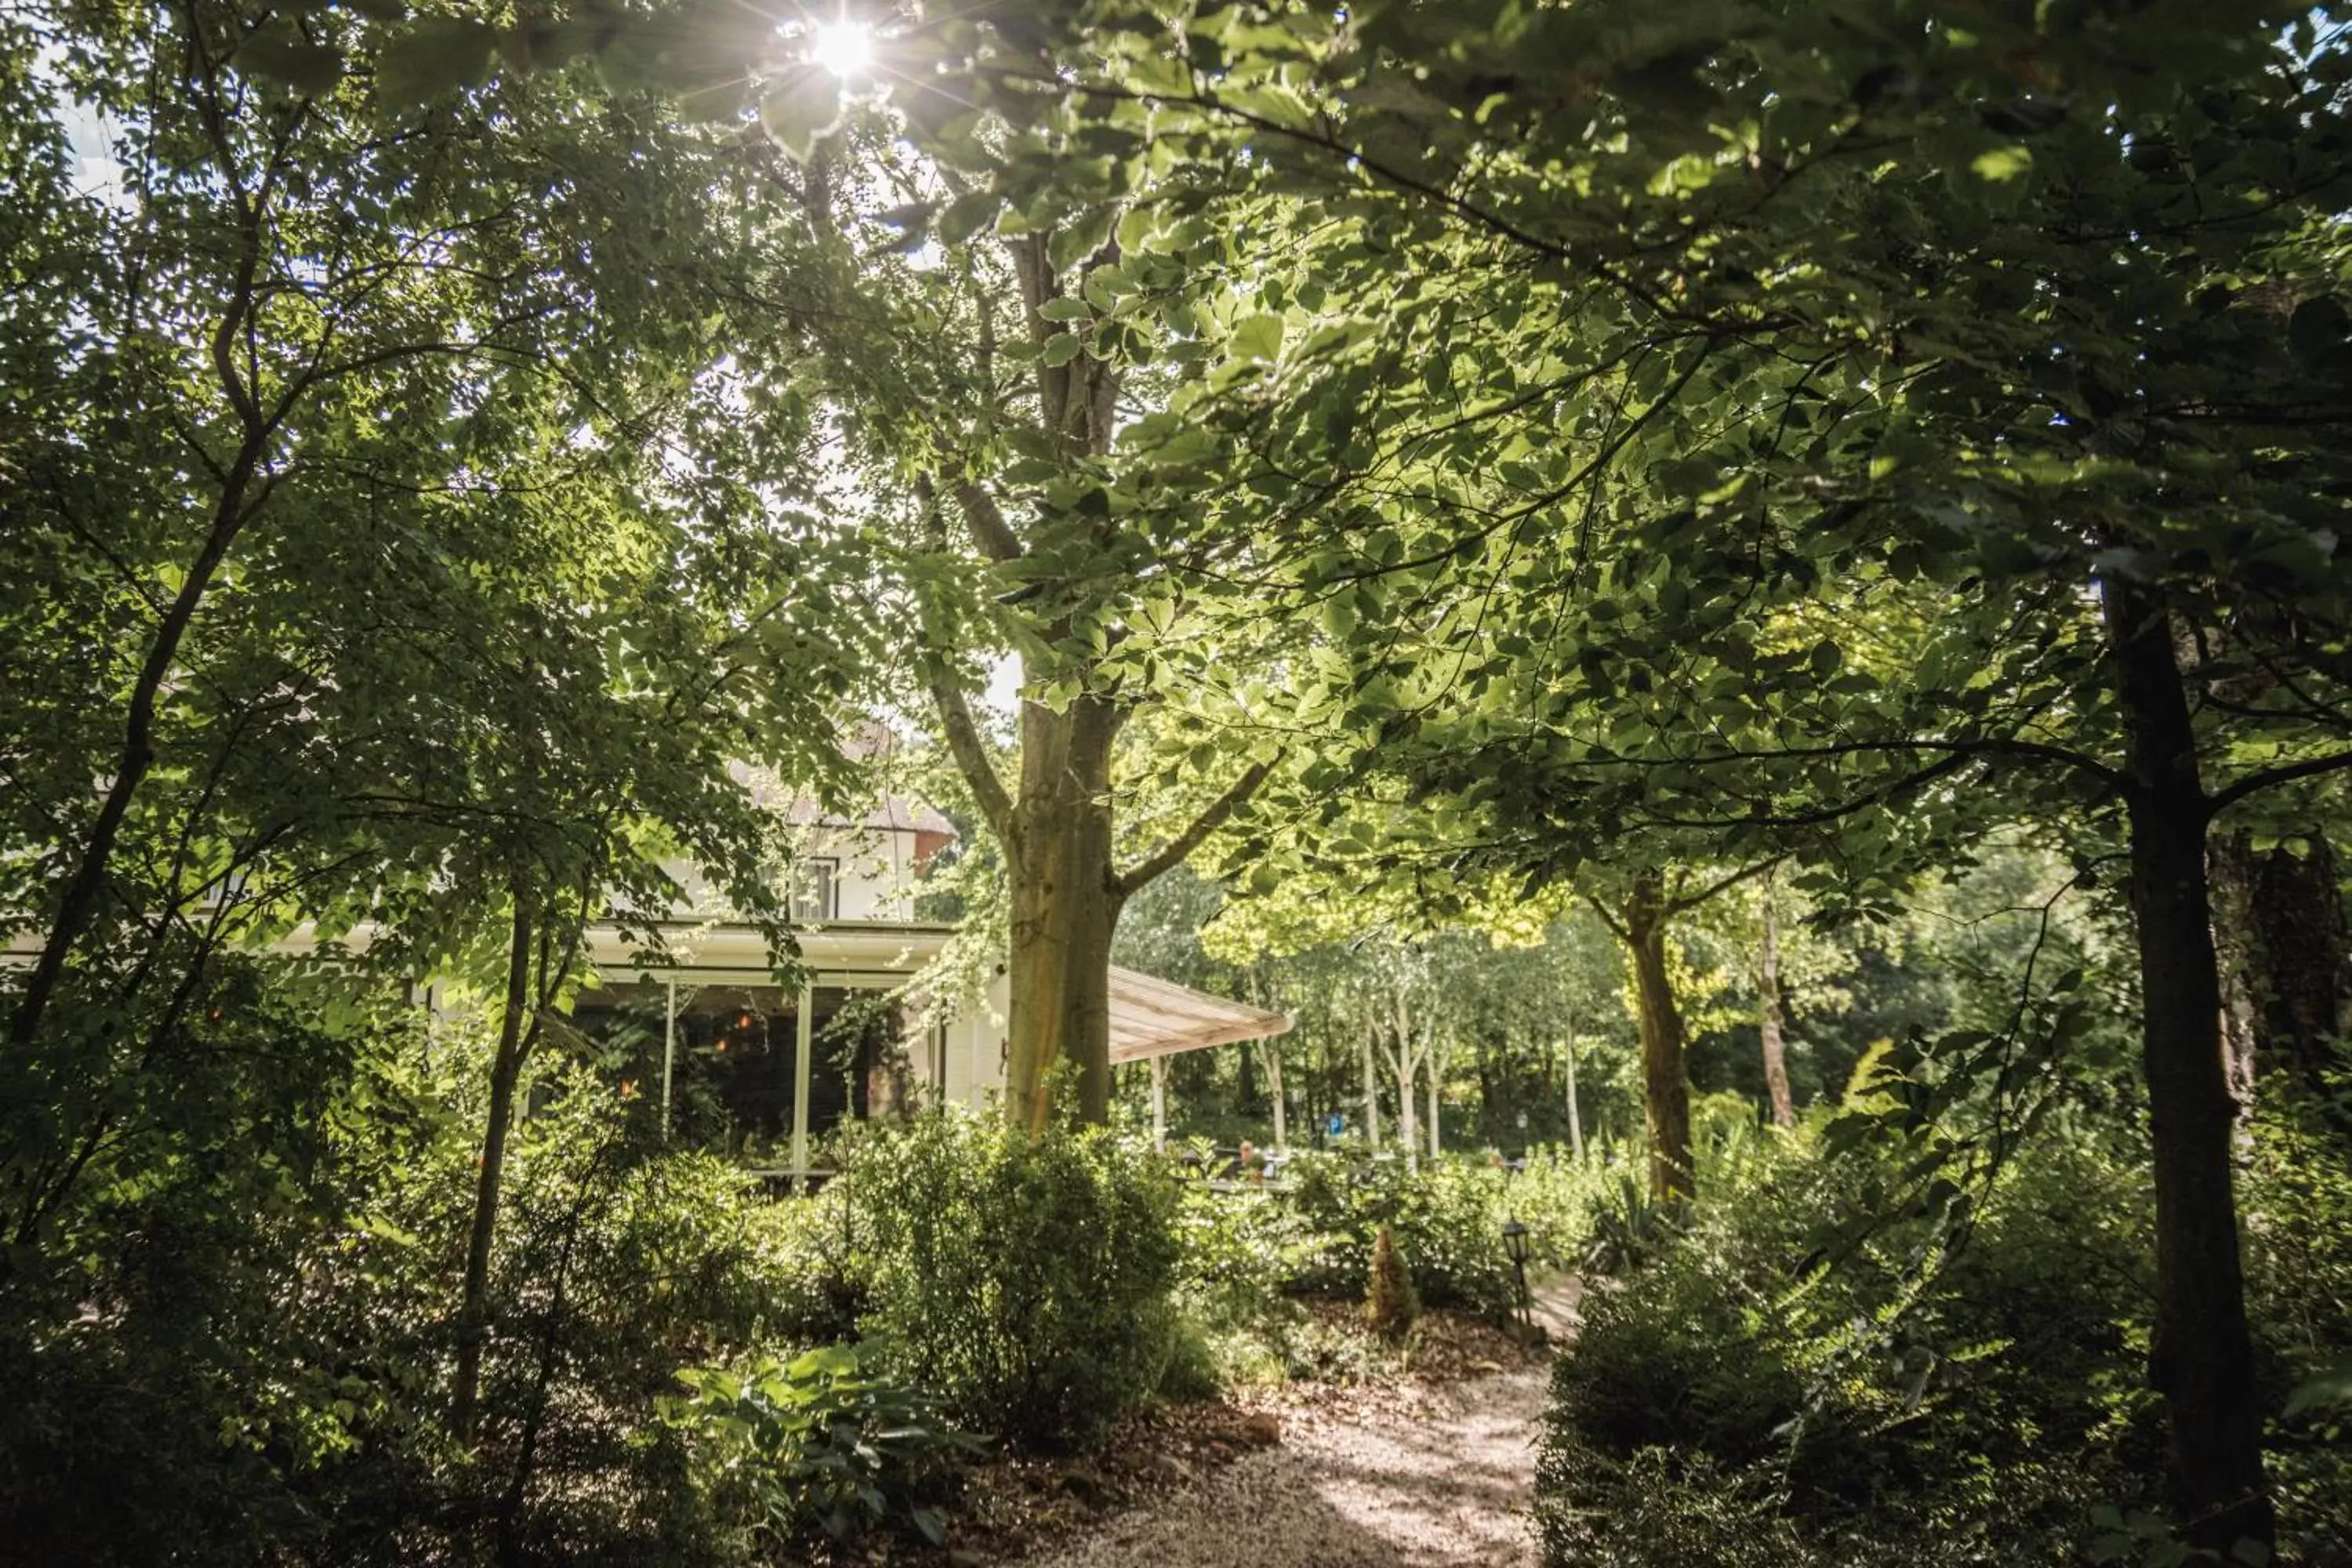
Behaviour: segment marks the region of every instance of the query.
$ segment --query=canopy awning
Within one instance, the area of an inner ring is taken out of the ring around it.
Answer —
[[[1160,978],[1114,966],[1110,973],[1110,1058],[1114,1063],[1129,1062],[1287,1033],[1294,1022],[1289,1016],[1224,999]]]

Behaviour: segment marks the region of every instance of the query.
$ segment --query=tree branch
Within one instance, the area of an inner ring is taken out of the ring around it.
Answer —
[[[978,481],[961,480],[952,485],[952,491],[977,549],[992,562],[1006,562],[1020,559],[1026,552],[1018,535],[1008,523],[995,498]]]
[[[1630,945],[1632,939],[1629,930],[1595,895],[1587,890],[1583,895],[1585,900],[1603,923],[1619,940]]]
[[[1709,900],[1740,882],[1769,871],[1783,860],[1786,856],[1775,856],[1730,873],[1694,893],[1678,896],[1664,903],[1664,913],[1670,917],[1685,911]]]
[[[2245,776],[2210,796],[2208,816],[2218,816],[2222,811],[2252,795],[2277,785],[2352,767],[2352,752],[2337,752],[2265,770]]]
[[[1009,855],[1013,849],[1013,814],[1012,799],[998,774],[971,711],[966,693],[943,658],[934,654],[923,658],[929,684],[942,723],[948,746],[983,816]]]
[[[1249,799],[1273,771],[1274,762],[1255,763],[1187,827],[1159,848],[1156,852],[1123,873],[1113,873],[1110,889],[1123,899],[1185,860],[1209,835],[1224,823]]]

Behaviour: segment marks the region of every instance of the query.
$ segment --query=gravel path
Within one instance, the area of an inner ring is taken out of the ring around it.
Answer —
[[[1538,1561],[1527,1516],[1548,1374],[1540,1366],[1478,1379],[1430,1394],[1414,1409],[1383,1411],[1362,1421],[1289,1422],[1279,1445],[1248,1455],[1187,1490],[1111,1522],[1089,1538],[1026,1562],[1025,1568],[1530,1568]]]

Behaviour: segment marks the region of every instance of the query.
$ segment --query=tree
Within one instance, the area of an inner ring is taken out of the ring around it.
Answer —
[[[5,32],[6,158],[27,174],[1,240],[27,287],[0,318],[0,350],[26,393],[6,439],[0,647],[13,674],[0,702],[0,910],[35,957],[7,977],[1,1294],[9,1344],[37,1363],[57,1320],[138,1270],[157,1193],[206,1193],[218,1211],[279,1215],[318,1159],[317,1118],[405,1115],[346,1089],[383,1062],[385,992],[455,972],[507,995],[458,1310],[453,1426],[467,1432],[488,1321],[503,1147],[523,1073],[576,960],[580,929],[614,898],[655,910],[675,891],[664,858],[698,860],[756,917],[781,913],[767,875],[773,825],[730,773],[746,761],[822,784],[864,619],[836,586],[859,572],[809,569],[845,543],[778,503],[811,489],[814,433],[745,388],[767,351],[744,345],[776,300],[823,284],[797,223],[728,142],[675,125],[657,100],[594,103],[564,81],[535,79],[377,118],[366,85],[401,67],[354,18],[210,5],[150,15],[60,16]],[[206,1264],[227,1275],[262,1239],[221,1234]],[[66,178],[76,152],[110,171],[97,193]],[[250,1038],[292,1015],[309,1018],[296,1046]],[[679,447],[698,449],[717,471],[687,472]]]
[[[1502,664],[1444,647],[1418,688],[1386,674],[1389,742],[1450,683],[1469,687],[1454,745],[1556,647],[1575,648],[1590,689],[1677,668],[1671,702],[1608,699],[1609,725],[1575,733],[1537,809],[1556,809],[1564,777],[1642,779],[1578,791],[1584,810],[1746,841],[1838,826],[1819,858],[1865,880],[1904,859],[1862,814],[1895,803],[1958,816],[1953,785],[1998,775],[2024,810],[2104,799],[2126,831],[2139,942],[2161,1236],[2156,1379],[2172,1409],[2175,1491],[2191,1540],[2216,1547],[2270,1534],[2237,1258],[2202,857],[2207,823],[2248,797],[2347,765],[2332,710],[2340,574],[2329,572],[2344,311],[2330,292],[2340,234],[2341,55],[2310,20],[2253,7],[2115,30],[2084,16],[2027,22],[1988,6],[1918,8],[1893,28],[1831,8],[1714,7],[1677,24],[1584,5],[1501,27],[1408,9],[1384,10],[1339,45],[1310,25],[1270,41],[1212,37],[1215,70],[1076,86],[1076,105],[1137,95],[1302,173],[1324,153],[1333,209],[1394,197],[1402,245],[1422,241],[1412,332],[1487,320],[1475,407],[1431,410],[1465,362],[1455,336],[1441,376],[1381,342],[1298,401],[1403,432],[1386,447],[1425,471],[1474,447],[1504,458],[1485,486],[1381,482],[1439,524],[1375,550],[1344,531],[1303,554],[1300,593],[1323,598],[1381,575],[1425,627],[1432,572],[1463,579],[1461,625],[1495,595],[1617,612],[1494,636]],[[1840,670],[1851,640],[1826,625],[1810,650],[1768,648],[1758,622],[1834,580],[1843,595],[1900,595],[1922,581],[1964,591],[1935,668],[1902,670],[1911,707],[1867,670]],[[1397,321],[1398,268],[1331,258],[1321,268],[1323,312],[1352,289],[1359,321]],[[1304,418],[1282,458],[1332,501],[1368,465]],[[1537,307],[1482,313],[1476,258],[1543,280]],[[2265,700],[2234,701],[2229,683],[2259,664],[2290,677]],[[1377,59],[1425,68],[1413,101],[1382,91]],[[1324,65],[1311,109],[1255,85],[1304,91],[1297,59]],[[1601,577],[1613,525],[1648,552]],[[1812,689],[1754,688],[1812,662]]]
[[[1851,887],[1884,879],[1927,839],[1919,813],[1967,816],[1950,791],[1996,774],[2021,810],[2106,803],[2126,828],[2139,942],[2162,1243],[2155,1375],[2172,1410],[2175,1489],[2190,1539],[2221,1548],[2271,1533],[2238,1273],[2202,848],[2209,822],[2247,799],[2347,765],[2336,720],[2335,440],[2347,312],[2331,292],[2341,246],[2344,57],[2323,21],[2258,5],[2135,20],[1984,7],[1710,6],[1671,19],[1610,5],[1491,19],[1404,6],[1247,29],[1135,5],[1135,26],[1181,30],[1173,63],[1065,55],[1059,77],[1014,49],[979,64],[1060,103],[1060,134],[1149,105],[1164,139],[1235,167],[1227,193],[1271,233],[1379,231],[1381,243],[1317,246],[1277,286],[1312,279],[1308,321],[1353,343],[1260,422],[1287,483],[1350,522],[1291,548],[1297,599],[1368,627],[1333,711],[1367,737],[1526,757],[1502,700],[1570,648],[1591,690],[1679,669],[1672,702],[1603,700],[1607,726],[1568,726],[1531,821],[1549,821],[1563,779],[1640,778],[1578,793],[1664,827],[1721,834],[1733,855],[1778,832],[1810,833]],[[1895,702],[1827,625],[1808,650],[1765,648],[1757,624],[1834,580],[1844,596],[1961,589],[1939,670],[1905,669]],[[1610,613],[1495,627],[1495,599]],[[1388,638],[1406,620],[1433,647],[1416,681]],[[2252,666],[2288,677],[2251,704],[2228,694]],[[1696,741],[1699,716],[1748,736],[1643,748],[1643,731]],[[1910,806],[1907,847],[1865,821],[1890,803]],[[1812,690],[1743,693],[1811,662]],[[1246,205],[1270,181],[1324,195]],[[1496,310],[1497,275],[1529,284]],[[1453,693],[1444,740],[1425,720]],[[1430,611],[1455,582],[1450,626]]]
[[[1013,209],[986,178],[997,159],[984,144],[939,134],[967,109],[944,83],[905,73],[888,101],[869,100],[838,127],[780,140],[803,166],[798,185],[816,222],[849,238],[873,331],[835,346],[819,393],[847,426],[877,515],[911,519],[898,584],[918,612],[904,658],[929,692],[942,739],[1003,860],[1010,998],[1005,1110],[1033,1130],[1049,1116],[1056,1066],[1069,1064],[1080,1118],[1099,1121],[1109,1106],[1108,975],[1110,948],[1125,904],[1236,816],[1275,767],[1279,751],[1260,712],[1280,696],[1261,663],[1284,638],[1280,626],[1182,648],[1197,620],[1187,531],[1167,527],[1166,496],[1187,492],[1205,458],[1196,429],[1172,412],[1215,349],[1247,337],[1215,283],[1150,245],[1158,205],[1182,203],[1181,187],[1123,198],[1097,184],[1065,183]],[[991,653],[1022,659],[1022,698],[1008,763],[972,701]],[[795,64],[772,79],[769,124],[825,123],[838,92]],[[1154,735],[1145,753],[1122,741],[1132,721],[1180,686],[1197,693],[1191,721],[1221,726],[1215,737]],[[1155,793],[1161,813],[1123,807],[1177,758],[1176,788]],[[919,39],[885,40],[885,62],[925,59]],[[940,256],[908,257],[908,237],[928,229]],[[1124,760],[1149,754],[1150,774],[1129,774]]]
[[[1622,899],[1615,910],[1587,894],[1594,910],[1626,948],[1633,975],[1639,1037],[1641,1041],[1650,1190],[1655,1202],[1686,1201],[1696,1194],[1696,1173],[1692,1147],[1685,1024],[1669,973],[1667,945],[1669,922],[1749,878],[1769,873],[1772,863],[1767,860],[1691,887],[1686,870],[1675,873],[1670,887],[1664,873],[1645,868],[1634,871],[1627,880]]]
[[[1761,928],[1757,970],[1760,1042],[1764,1071],[1774,1124],[1785,1128],[1795,1126],[1795,1110],[1787,1074],[1780,976],[1780,934],[1776,907],[1772,900],[1771,877],[1768,870],[1762,881]]]

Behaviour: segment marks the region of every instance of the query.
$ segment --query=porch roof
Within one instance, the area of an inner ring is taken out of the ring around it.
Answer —
[[[1117,1064],[1286,1034],[1294,1023],[1289,1016],[1212,995],[1166,980],[1116,966],[1110,971],[1110,1059]]]

